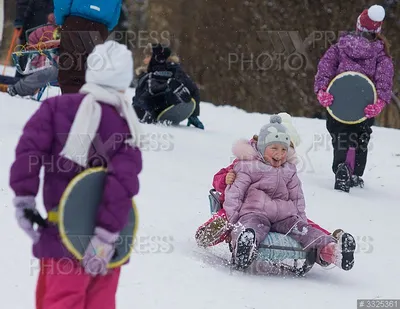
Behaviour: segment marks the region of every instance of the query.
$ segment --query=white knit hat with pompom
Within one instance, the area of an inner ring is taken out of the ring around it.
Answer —
[[[280,116],[282,120],[282,124],[285,126],[290,137],[291,141],[295,147],[298,147],[301,143],[301,139],[299,135],[292,122],[292,118],[291,115],[285,112],[282,112],[277,115]]]

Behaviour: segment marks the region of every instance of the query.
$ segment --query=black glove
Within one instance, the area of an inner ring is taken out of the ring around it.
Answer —
[[[192,97],[190,92],[187,87],[184,86],[184,84],[174,78],[170,78],[168,81],[168,85],[169,89],[174,95],[176,99],[177,103],[188,103],[191,101]]]

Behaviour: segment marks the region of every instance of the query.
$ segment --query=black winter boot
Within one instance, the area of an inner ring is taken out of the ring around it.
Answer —
[[[252,228],[248,228],[241,233],[238,237],[234,254],[233,258],[236,269],[244,270],[250,266],[256,256],[256,237],[255,232]]]
[[[354,264],[354,254],[356,247],[356,242],[354,238],[351,234],[347,233],[341,233],[338,238],[338,242],[340,246],[342,258],[341,261],[341,267],[342,269],[347,271],[353,268]]]
[[[348,167],[345,163],[341,163],[340,165],[339,163],[335,176],[335,184],[334,189],[346,192],[350,192],[351,182],[351,175],[350,171]]]
[[[363,179],[359,176],[355,175],[352,175],[351,178],[351,187],[358,187],[362,188],[364,187],[364,183]]]

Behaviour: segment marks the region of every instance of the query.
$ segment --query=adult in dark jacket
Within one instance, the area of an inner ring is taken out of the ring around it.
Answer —
[[[23,29],[19,38],[19,44],[24,45],[27,43],[26,38],[26,31],[30,29],[34,28],[47,23],[49,14],[53,13],[53,0],[16,0],[16,15],[14,23],[14,27],[17,29]],[[27,59],[20,59],[20,63],[23,67],[25,62],[26,64]],[[17,71],[15,77],[21,78],[24,76]]]
[[[23,30],[21,34],[20,40],[20,44],[24,45],[26,42],[25,31],[39,26],[47,23],[48,17],[49,14],[53,13],[53,0],[16,0],[16,15],[14,23],[14,27]]]
[[[137,69],[136,72],[138,79],[135,96],[133,99],[133,106],[139,118],[142,122],[153,123],[161,111],[174,104],[182,102],[187,102],[194,98],[196,103],[196,107],[193,113],[188,120],[188,126],[192,125],[200,129],[204,129],[204,126],[198,118],[200,113],[200,96],[198,87],[184,71],[179,63],[179,58],[173,54],[171,57],[171,50],[158,44],[153,45],[149,44],[144,51],[145,57],[143,61],[144,65]]]
[[[105,42],[111,30],[117,25],[121,12],[122,0],[111,0],[94,2],[90,0],[54,0],[54,12],[56,20],[56,24],[62,26],[61,29],[59,68],[58,80],[62,93],[77,93],[85,82],[85,69],[88,55],[92,52],[95,46]],[[102,59],[102,65],[107,65],[107,59]]]

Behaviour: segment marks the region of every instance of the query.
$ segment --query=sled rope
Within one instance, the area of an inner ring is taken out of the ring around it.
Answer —
[[[10,44],[7,55],[7,57],[4,63],[3,71],[2,75],[5,75],[6,68],[9,63],[11,58],[12,52],[14,48],[16,41],[21,34],[22,30],[22,28],[20,29],[14,29],[14,30],[11,43]]]

